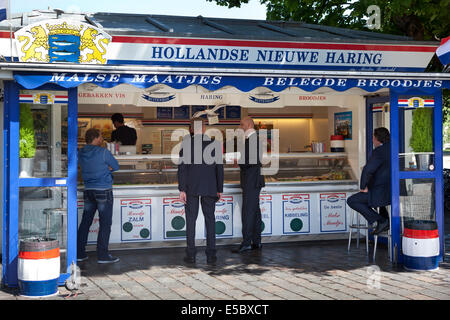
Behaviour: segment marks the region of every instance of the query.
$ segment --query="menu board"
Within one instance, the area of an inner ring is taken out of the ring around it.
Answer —
[[[174,119],[189,119],[190,117],[190,107],[188,106],[183,106],[179,107],[174,107],[173,110]]]
[[[171,107],[157,107],[157,119],[172,119],[173,117],[173,108]]]
[[[175,130],[163,130],[161,131],[162,139],[162,153],[165,154],[171,154],[173,149],[176,145],[180,143],[181,139],[180,137],[179,140],[175,141],[172,141],[172,135]]]
[[[239,106],[226,106],[226,118],[229,119],[240,119],[241,117],[241,107]]]
[[[208,108],[206,107],[208,106],[192,106],[191,117],[194,117],[195,113],[200,112],[198,111],[202,111]],[[205,114],[201,116],[201,118],[205,118],[207,117],[206,114]]]
[[[215,112],[218,114],[219,119],[224,119],[225,117],[225,107],[222,107],[220,108]]]

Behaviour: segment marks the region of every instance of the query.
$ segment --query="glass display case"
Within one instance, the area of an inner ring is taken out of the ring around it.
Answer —
[[[330,183],[356,181],[355,177],[349,165],[346,153],[289,153],[287,154],[278,154],[278,161],[279,167],[276,174],[265,176],[266,185],[285,185],[296,184],[304,182],[313,183]],[[120,166],[119,170],[113,173],[114,181],[114,186],[139,185],[177,185],[177,166],[172,160],[170,155],[133,155],[131,156],[116,156]],[[224,168],[225,174],[225,184],[239,184],[240,176],[240,170],[238,166],[233,164],[225,164]],[[263,166],[267,168],[270,164]]]

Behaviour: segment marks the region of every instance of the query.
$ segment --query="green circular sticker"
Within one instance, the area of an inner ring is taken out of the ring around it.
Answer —
[[[293,231],[297,232],[301,230],[303,226],[303,222],[298,218],[296,218],[291,221],[290,226]]]
[[[150,234],[150,232],[147,228],[143,228],[140,232],[140,236],[143,238],[148,238]]]
[[[127,222],[123,224],[123,230],[126,232],[131,232],[133,228],[133,227],[132,223],[128,222]]]
[[[225,223],[221,221],[217,221],[215,224],[215,230],[216,234],[218,234],[219,235],[224,233],[226,229],[226,227]]]
[[[262,220],[261,227],[261,232],[263,232],[265,228],[265,225],[263,221]]]
[[[180,230],[184,228],[185,224],[185,220],[184,218],[180,216],[177,216],[173,218],[171,222],[172,228],[176,230]]]

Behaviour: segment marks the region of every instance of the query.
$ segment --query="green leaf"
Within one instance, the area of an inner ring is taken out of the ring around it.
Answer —
[[[35,136],[34,127],[34,122],[32,114],[31,107],[29,104],[20,104],[19,117],[20,128],[19,129],[19,158],[30,158],[34,157],[36,150]]]

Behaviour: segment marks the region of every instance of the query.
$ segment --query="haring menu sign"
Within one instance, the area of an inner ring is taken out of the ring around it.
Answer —
[[[262,222],[262,230],[261,234],[264,235],[271,235],[272,233],[272,195],[269,195],[263,194],[261,195],[260,196],[260,206]]]
[[[220,200],[216,202],[215,209],[215,229],[217,238],[228,237],[233,237],[233,196],[229,196],[222,196]],[[206,236],[206,228],[205,230],[205,238]]]

